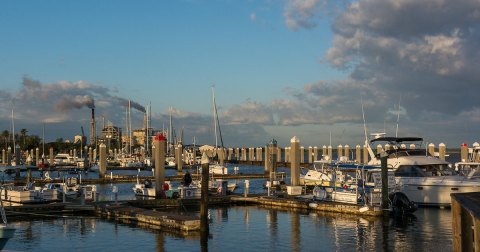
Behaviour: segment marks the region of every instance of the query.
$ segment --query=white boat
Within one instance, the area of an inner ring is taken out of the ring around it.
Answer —
[[[386,142],[392,147],[386,151],[388,168],[393,169],[395,173],[395,178],[397,185],[399,191],[405,193],[410,200],[420,205],[451,206],[451,193],[480,192],[480,180],[459,175],[450,167],[449,163],[436,157],[429,155],[425,149],[421,148],[422,138],[414,137],[405,137],[401,138],[395,137],[380,137],[370,141],[370,144],[381,142]],[[373,155],[373,151],[369,144],[366,143],[371,158],[370,165],[380,166],[380,155]],[[404,146],[409,146],[414,143],[417,147],[408,149]]]
[[[468,148],[468,155],[466,160],[462,160],[461,162],[456,162],[455,165],[455,171],[456,171],[461,175],[465,176],[471,179],[472,178],[480,178],[480,146],[476,146],[474,143],[474,147],[470,148]]]
[[[74,165],[75,163],[75,161],[73,157],[72,157],[68,154],[62,153],[60,153],[54,156],[54,165],[57,166],[65,166]]]
[[[8,240],[13,237],[15,232],[15,228],[11,227],[8,225],[4,207],[2,197],[0,197],[0,207],[1,207],[0,211],[3,223],[0,224],[0,250],[3,250]]]
[[[64,193],[66,198],[73,199],[77,198],[80,194],[80,186],[77,182],[77,178],[73,177],[69,177],[71,178],[67,178],[66,182],[60,183],[46,183],[42,189],[43,190],[56,190],[58,199],[59,199],[63,198]]]

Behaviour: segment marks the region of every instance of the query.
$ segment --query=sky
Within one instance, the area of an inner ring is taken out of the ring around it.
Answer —
[[[183,130],[183,143],[190,144],[196,138],[197,144],[214,144],[212,116],[212,87],[215,95],[224,144],[228,146],[263,146],[274,139],[282,146],[288,146],[292,137],[296,135],[304,146],[364,144],[365,133],[385,132],[390,136],[421,136],[428,142],[454,147],[479,141],[480,103],[480,2],[476,0],[370,0],[348,1],[308,0],[217,0],[135,1],[113,0],[98,1],[28,0],[21,1],[3,0],[0,5],[0,130],[12,130],[12,107],[16,132],[23,128],[41,137],[45,125],[45,140],[70,139],[80,134],[82,125],[86,135],[90,135],[90,108],[95,107],[97,130],[105,122],[124,128],[126,104],[130,100],[134,108],[131,112],[133,128],[142,128],[144,108],[151,107],[152,127],[157,129],[168,128],[170,111],[177,136]]]

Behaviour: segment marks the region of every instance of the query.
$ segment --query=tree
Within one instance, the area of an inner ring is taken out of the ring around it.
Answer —
[[[1,135],[2,135],[3,139],[4,139],[5,147],[6,149],[8,146],[9,141],[10,137],[10,132],[8,130],[4,130]]]
[[[20,132],[23,138],[23,147],[25,147],[25,141],[26,135],[28,131],[27,129],[23,128]]]

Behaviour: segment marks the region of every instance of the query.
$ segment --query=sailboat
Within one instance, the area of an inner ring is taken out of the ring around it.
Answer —
[[[218,162],[218,135],[220,136],[221,146],[221,151],[224,151],[223,140],[221,133],[219,122],[218,115],[215,98],[214,87],[212,87],[213,109],[214,130],[215,138],[215,142],[214,155],[213,162],[210,163],[209,169],[209,173],[214,174],[228,174],[228,168]]]

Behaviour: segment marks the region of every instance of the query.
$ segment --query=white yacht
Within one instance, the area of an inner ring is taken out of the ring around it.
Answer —
[[[387,157],[387,165],[389,169],[393,169],[398,190],[406,194],[410,200],[420,205],[451,206],[451,193],[480,192],[480,180],[471,178],[457,174],[451,167],[449,163],[436,157],[429,155],[427,151],[421,147],[422,138],[414,137],[379,137],[370,141],[370,144],[383,142],[391,146],[385,150]],[[370,145],[366,143],[371,159],[369,165],[381,166],[380,154],[374,155]]]

